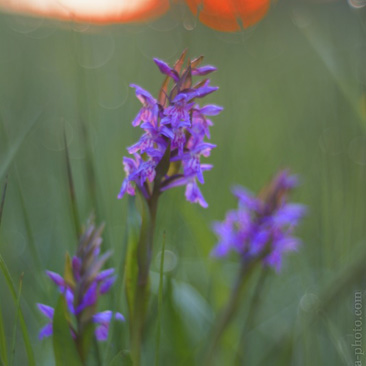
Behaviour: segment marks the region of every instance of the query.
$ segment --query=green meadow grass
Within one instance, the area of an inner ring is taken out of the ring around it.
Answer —
[[[77,227],[94,211],[98,222],[105,221],[104,250],[113,249],[110,264],[118,269],[119,277],[114,289],[100,304],[101,310],[108,308],[128,314],[123,285],[125,255],[128,239],[128,199],[116,199],[124,175],[121,162],[127,147],[138,139],[141,130],[130,125],[140,106],[128,84],[136,83],[156,95],[163,78],[151,59],[156,56],[172,64],[184,48],[188,48],[190,57],[204,55],[206,63],[219,67],[211,82],[221,88],[206,101],[224,106],[223,113],[213,119],[212,140],[217,146],[209,160],[215,168],[206,174],[202,191],[210,206],[206,210],[185,201],[183,189],[179,188],[164,193],[160,202],[151,277],[152,296],[143,359],[145,365],[199,365],[215,316],[225,303],[238,267],[237,257],[217,261],[209,256],[216,239],[211,230],[211,221],[223,219],[226,211],[237,204],[230,191],[232,184],[241,184],[257,192],[279,168],[288,167],[301,176],[302,184],[292,198],[309,206],[309,213],[297,233],[304,243],[298,253],[289,255],[280,274],[255,274],[237,317],[225,335],[216,354],[217,365],[307,365],[332,366],[354,364],[354,311],[355,291],[366,291],[366,195],[366,47],[365,10],[353,10],[345,3],[289,5],[279,2],[265,19],[253,28],[237,34],[221,33],[207,28],[190,18],[185,28],[178,13],[171,12],[161,19],[148,24],[89,27],[0,14],[0,184],[2,193],[7,179],[7,188],[0,223],[0,365],[53,365],[52,340],[38,341],[38,332],[44,320],[35,305],[38,301],[56,307],[58,293],[43,272],[47,269],[61,273],[66,251],[73,252],[77,244]],[[129,365],[128,346],[128,325],[113,324],[113,334],[106,344],[99,345],[100,365]],[[166,250],[163,267],[159,255],[164,245]],[[257,280],[262,291],[257,295]]]

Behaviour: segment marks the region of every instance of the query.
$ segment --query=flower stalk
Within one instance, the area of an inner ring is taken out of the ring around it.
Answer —
[[[240,304],[248,285],[250,279],[263,258],[268,255],[268,251],[264,251],[261,256],[258,257],[253,260],[244,261],[241,263],[239,271],[228,301],[220,314],[218,319],[215,324],[212,337],[207,351],[205,363],[203,364],[207,366],[212,365],[212,360],[216,350],[223,335],[233,319],[237,312]]]
[[[152,255],[153,242],[158,204],[158,194],[154,194],[148,202],[147,201],[148,210],[147,214],[142,215],[141,230],[141,234],[138,246],[137,254],[138,270],[134,304],[135,304],[130,325],[131,337],[131,352],[134,365],[140,365],[141,359],[141,351],[143,340],[143,333],[149,298],[149,273]]]
[[[149,298],[149,276],[159,197],[165,190],[182,185],[186,187],[185,196],[189,202],[198,204],[205,208],[208,206],[198,186],[198,182],[204,184],[203,172],[211,169],[212,165],[200,163],[201,157],[208,157],[215,146],[204,139],[210,137],[209,127],[213,124],[207,117],[219,114],[223,108],[213,105],[200,106],[197,101],[217,90],[217,87],[211,87],[209,78],[194,84],[193,76],[204,76],[216,70],[213,66],[200,66],[203,56],[188,62],[184,68],[186,53],[185,50],[172,68],[159,59],[153,59],[156,65],[165,78],[156,100],[148,91],[131,83],[142,106],[132,123],[134,127],[140,126],[144,133],[138,141],[127,149],[132,156],[122,158],[126,175],[117,198],[121,198],[126,194],[133,196],[137,193],[140,206],[140,229],[138,241],[132,240],[129,252],[126,280],[127,297],[129,302],[131,351],[134,365],[140,366],[144,329]]]

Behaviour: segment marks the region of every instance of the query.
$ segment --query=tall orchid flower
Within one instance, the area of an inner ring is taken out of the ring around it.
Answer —
[[[156,217],[159,197],[165,191],[177,186],[185,186],[185,195],[188,202],[197,203],[203,207],[208,206],[197,183],[204,184],[204,172],[212,168],[212,165],[202,163],[200,159],[208,157],[215,146],[205,140],[211,137],[209,129],[212,123],[209,117],[219,114],[223,108],[213,105],[199,105],[203,97],[219,89],[210,85],[210,80],[206,79],[193,83],[194,76],[206,76],[217,69],[212,66],[200,66],[203,56],[189,62],[184,68],[185,51],[173,67],[158,59],[153,60],[165,78],[157,98],[139,86],[131,84],[142,106],[132,122],[133,127],[139,127],[144,131],[138,141],[127,149],[130,156],[122,158],[126,175],[117,198],[127,195],[134,196],[137,192],[142,207],[141,214],[140,237],[136,248],[130,250],[137,254],[126,270],[135,281],[126,280],[126,287],[131,323],[131,345],[134,364],[139,365],[149,293],[149,270],[151,261]]]

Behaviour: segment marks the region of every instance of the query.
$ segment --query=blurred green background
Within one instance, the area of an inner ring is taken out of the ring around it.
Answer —
[[[282,273],[267,276],[254,314],[250,314],[250,330],[245,335],[245,348],[240,342],[242,330],[247,321],[251,292],[245,297],[240,313],[226,334],[216,355],[217,365],[354,365],[354,293],[366,290],[365,210],[366,206],[366,34],[364,9],[353,9],[345,2],[320,4],[278,2],[262,22],[250,29],[234,34],[217,32],[202,25],[183,7],[177,7],[158,20],[147,24],[96,27],[0,14],[0,182],[2,187],[8,173],[8,187],[0,233],[0,251],[17,285],[23,272],[22,305],[38,365],[53,365],[51,340],[37,341],[38,330],[45,324],[34,303],[41,302],[54,306],[57,300],[57,291],[44,274],[45,268],[62,273],[65,251],[73,252],[76,242],[66,167],[64,132],[68,146],[80,218],[84,223],[93,209],[99,222],[105,221],[104,249],[113,248],[114,255],[110,262],[122,272],[126,240],[127,198],[116,200],[124,174],[121,161],[127,147],[137,140],[142,131],[130,124],[141,106],[128,84],[136,83],[156,95],[163,78],[151,58],[158,57],[172,64],[186,47],[190,57],[205,55],[205,62],[219,67],[211,82],[221,88],[204,101],[225,106],[222,114],[214,118],[212,141],[217,147],[207,162],[214,164],[214,169],[206,174],[202,191],[210,206],[206,210],[185,201],[183,187],[165,193],[160,202],[154,257],[158,258],[164,230],[166,234],[166,279],[173,288],[164,293],[160,351],[160,365],[197,365],[215,315],[227,299],[237,269],[238,259],[215,260],[209,256],[216,239],[211,230],[211,221],[223,219],[226,211],[237,204],[230,191],[232,184],[241,184],[257,192],[279,168],[289,167],[303,179],[293,199],[309,206],[309,214],[298,232],[303,241],[300,251],[287,257]],[[15,306],[2,275],[0,279],[0,302],[8,345],[13,337]],[[157,300],[155,294],[152,298],[150,326],[144,357],[146,364],[152,364],[155,350]],[[109,308],[128,313],[119,280],[114,292],[101,302],[101,310]],[[118,324],[109,351],[110,355],[128,347],[127,326]],[[27,363],[21,333],[18,329],[14,365],[23,365]],[[152,264],[152,290],[156,292],[159,271],[157,259]],[[102,345],[101,352],[104,356],[107,347]],[[251,281],[253,289],[258,276]]]

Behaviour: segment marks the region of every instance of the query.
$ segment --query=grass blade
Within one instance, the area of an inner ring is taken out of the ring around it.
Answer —
[[[119,365],[128,366],[133,366],[133,364],[132,360],[128,351],[122,350],[124,351],[120,351],[112,360],[109,364],[108,366],[121,366]]]
[[[83,366],[75,344],[72,337],[69,326],[66,316],[66,302],[63,296],[61,295],[58,301],[57,305],[55,309],[53,321],[53,343],[55,360],[56,366]]]
[[[23,274],[21,274],[19,285],[18,295],[16,303],[16,309],[14,325],[13,336],[12,344],[11,359],[10,365],[14,365],[15,354],[16,348],[17,331],[18,327],[17,326],[19,317],[20,309],[20,304],[21,292],[22,288]]]
[[[134,197],[129,197],[128,206],[128,212],[129,212],[127,220],[128,239],[127,248],[127,253],[125,265],[125,286],[126,296],[130,317],[133,318],[135,295],[135,291],[137,280],[138,270],[137,259],[136,261],[137,256],[139,236],[139,231],[141,223],[141,219],[138,213],[135,205],[135,201]]]
[[[8,177],[6,176],[5,182],[2,195],[0,206],[0,225],[1,227],[1,223],[3,211],[5,203],[6,192],[7,188],[8,181]]]
[[[0,365],[6,366],[8,365],[7,352],[7,345],[5,335],[3,320],[1,308],[0,306]]]
[[[8,365],[7,352],[7,346],[4,327],[3,318],[1,309],[1,305],[0,308],[0,361],[1,365],[6,366]],[[8,179],[8,177],[6,177],[1,200],[0,209],[0,227],[1,225],[1,221],[4,207],[6,194]]]
[[[36,366],[35,362],[33,350],[31,345],[29,336],[24,317],[20,307],[19,310],[19,321],[25,346],[28,359],[28,366]],[[16,305],[18,299],[16,290],[9,271],[4,260],[0,254],[0,268],[5,278],[7,284],[12,296]]]

